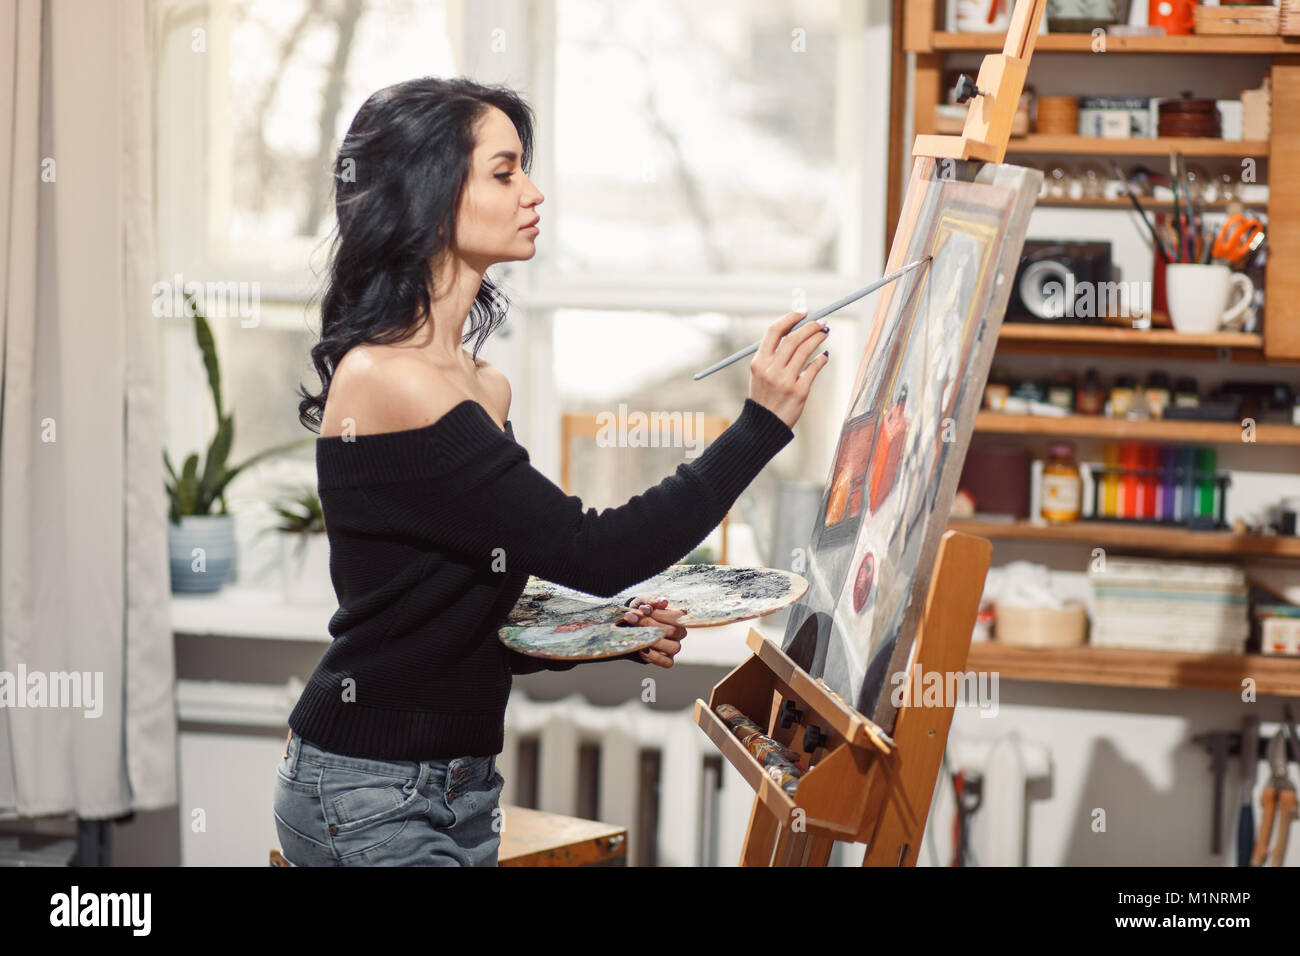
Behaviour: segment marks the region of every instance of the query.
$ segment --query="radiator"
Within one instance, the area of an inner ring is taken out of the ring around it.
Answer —
[[[505,748],[497,763],[505,779],[502,802],[628,827],[628,865],[698,866],[737,865],[754,795],[737,771],[726,762],[693,720],[691,710],[661,711],[634,700],[616,707],[597,707],[575,694],[556,701],[535,701],[516,690],[507,707]]]

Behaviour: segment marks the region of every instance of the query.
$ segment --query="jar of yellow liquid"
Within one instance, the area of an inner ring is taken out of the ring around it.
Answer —
[[[1074,446],[1069,443],[1054,443],[1049,448],[1050,456],[1043,469],[1041,505],[1040,511],[1042,518],[1051,523],[1073,522],[1079,518],[1082,498],[1082,480],[1074,455]]]

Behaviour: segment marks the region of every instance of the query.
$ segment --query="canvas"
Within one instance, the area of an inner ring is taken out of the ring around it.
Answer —
[[[809,580],[809,591],[791,609],[782,646],[795,662],[885,729],[893,730],[892,675],[905,669],[988,373],[1042,174],[1024,167],[922,158],[915,160],[885,272],[929,254],[933,262],[881,290],[824,492],[800,572]]]

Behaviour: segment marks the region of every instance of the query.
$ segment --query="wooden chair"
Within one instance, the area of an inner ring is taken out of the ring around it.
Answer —
[[[600,415],[589,413],[566,413],[562,415],[561,430],[561,488],[567,494],[573,494],[572,480],[573,460],[573,442],[577,439],[595,440],[605,426],[600,420]],[[703,415],[699,420],[701,434],[695,435],[695,439],[710,442],[717,438],[732,423],[725,416]],[[727,564],[729,513],[724,516],[720,525],[721,541],[719,564]]]

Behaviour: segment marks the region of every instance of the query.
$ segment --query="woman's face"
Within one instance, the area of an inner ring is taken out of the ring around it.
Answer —
[[[490,107],[478,121],[477,141],[471,160],[469,173],[458,210],[456,251],[462,258],[481,270],[497,262],[531,259],[535,252],[538,214],[535,208],[544,198],[519,166],[522,148],[516,129],[507,115],[498,108]]]

